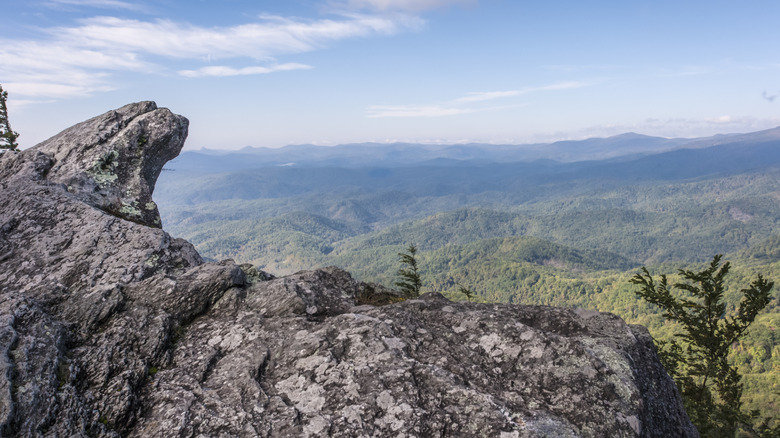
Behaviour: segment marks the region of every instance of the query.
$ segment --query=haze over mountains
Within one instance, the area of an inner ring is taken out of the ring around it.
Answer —
[[[760,271],[773,280],[780,277],[780,128],[760,132],[693,139],[667,139],[628,134],[608,138],[525,146],[376,144],[335,146],[291,146],[279,149],[246,148],[235,152],[203,151],[182,153],[159,178],[155,193],[166,230],[195,244],[201,255],[218,260],[229,257],[279,275],[335,264],[361,279],[392,287],[399,267],[397,254],[411,244],[417,244],[424,287],[460,301],[458,286],[465,285],[477,292],[476,300],[581,307],[616,313],[630,322],[645,324],[660,340],[672,336],[658,311],[638,301],[627,281],[643,264],[655,272],[673,274],[678,268],[693,267],[723,252],[734,264],[734,278],[727,298],[733,306],[741,288]],[[747,377],[746,402],[750,407],[780,414],[780,399],[771,388],[780,385],[780,377],[773,370],[780,366],[780,310],[775,299],[735,356]]]
[[[684,179],[722,172],[731,173],[754,168],[762,168],[777,162],[780,153],[776,147],[780,134],[780,128],[755,133],[694,139],[669,139],[628,134],[607,138],[536,145],[509,146],[505,145],[454,145],[384,144],[346,145],[332,147],[312,146],[290,146],[278,149],[246,148],[236,152],[214,151],[185,152],[167,168],[182,174],[224,174],[210,177],[210,184],[199,188],[197,197],[206,200],[241,198],[277,197],[339,186],[356,185],[358,190],[393,189],[432,190],[431,185],[419,186],[420,178],[435,180],[435,189],[441,192],[487,192],[514,184],[522,185],[569,181],[598,176],[614,181],[650,179]],[[259,168],[267,169],[261,174],[245,173],[242,188],[232,187],[234,179],[228,173]],[[166,178],[169,173],[163,175],[163,182],[180,183],[184,178]],[[169,192],[166,185],[158,190],[158,196],[169,196]],[[299,171],[295,168],[325,168],[329,170]],[[176,201],[181,201],[183,194],[178,192]],[[415,169],[397,170],[407,166]]]
[[[362,143],[332,146],[292,145],[280,148],[261,148],[248,146],[236,151],[205,149],[184,152],[177,161],[177,168],[213,172],[273,166],[356,167],[373,166],[390,167],[407,166],[411,164],[441,164],[449,160],[490,163],[532,161],[546,159],[564,162],[571,162],[587,160],[602,160],[610,158],[651,154],[683,148],[699,148],[740,142],[757,143],[777,140],[780,136],[780,127],[769,130],[746,134],[717,135],[712,137],[688,139],[681,138],[671,139],[628,133],[606,138],[596,138],[574,141],[561,141],[552,143],[514,145],[482,144],[473,143],[463,144]]]

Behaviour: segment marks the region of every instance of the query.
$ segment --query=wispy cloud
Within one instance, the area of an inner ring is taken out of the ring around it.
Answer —
[[[527,89],[526,92],[535,91],[546,91],[561,90],[581,88],[586,86],[590,84],[585,82],[575,81],[568,81],[564,82],[560,82],[545,86],[534,88]]]
[[[450,116],[470,113],[487,110],[489,108],[460,108],[443,105],[403,105],[391,106],[378,105],[367,108],[367,117],[371,118],[394,117],[435,117]]]
[[[336,0],[330,3],[339,7],[344,7],[354,10],[369,9],[367,10],[383,11],[419,12],[457,4],[461,5],[472,4],[476,4],[478,0],[344,0],[340,1]]]
[[[60,41],[51,42],[33,41],[10,42],[6,40],[0,40],[0,75],[9,89],[20,95],[39,98],[63,98],[86,95],[97,92],[114,89],[107,81],[110,71],[140,71],[150,68],[150,64],[139,59],[136,54],[128,52],[101,51],[65,44]]]
[[[662,77],[679,77],[698,76],[708,74],[712,72],[712,67],[702,66],[685,66],[675,69],[664,69],[657,74],[657,76]]]
[[[570,89],[583,87],[589,85],[584,82],[569,81],[551,84],[550,85],[513,90],[484,92],[471,92],[464,96],[446,102],[435,104],[387,105],[376,105],[368,107],[365,115],[370,118],[399,117],[436,117],[449,116],[502,109],[519,105],[484,105],[485,102],[515,97],[534,92],[549,91]]]
[[[156,55],[173,58],[200,58],[209,56],[215,59],[246,57],[261,59],[281,54],[300,53],[325,47],[328,43],[348,38],[363,37],[379,34],[390,35],[399,32],[409,23],[387,18],[363,15],[355,15],[341,20],[328,20],[304,21],[287,19],[280,17],[263,16],[261,22],[225,27],[209,28],[165,20],[159,20],[151,22],[110,17],[98,17],[85,20],[80,27],[52,29],[51,33],[69,45],[76,47],[85,47],[103,50],[130,51],[134,53]]]
[[[147,21],[112,17],[95,17],[82,20],[75,26],[46,29],[39,40],[17,40],[0,37],[0,74],[7,88],[20,95],[39,98],[58,98],[88,95],[114,88],[112,73],[122,71],[164,74],[172,73],[166,65],[172,60],[195,63],[194,68],[177,70],[179,75],[190,77],[249,75],[312,68],[306,65],[294,63],[278,63],[274,57],[322,49],[339,40],[380,35],[391,35],[421,26],[422,19],[408,16],[381,17],[363,14],[351,14],[332,19],[309,20],[270,16],[260,17],[256,22],[224,27],[206,27],[166,20]],[[113,4],[112,0],[56,0],[62,2]],[[220,65],[209,65],[214,60],[221,60]]]
[[[542,66],[549,70],[567,72],[571,73],[574,72],[599,70],[606,70],[610,71],[619,70],[625,70],[631,68],[630,66],[623,64],[550,64]]]
[[[469,95],[456,99],[452,102],[461,103],[480,102],[503,98],[517,96],[524,93],[519,90],[510,90],[508,91],[480,92],[472,92],[467,94]]]
[[[50,0],[45,3],[46,4],[53,7],[66,5],[67,6],[79,6],[100,8],[109,9],[121,9],[137,11],[145,10],[144,6],[134,3],[117,0]]]
[[[247,75],[266,74],[281,71],[285,71],[305,69],[309,69],[313,67],[304,64],[294,63],[288,63],[269,67],[255,66],[240,68],[236,68],[225,66],[209,66],[194,70],[182,70],[178,72],[183,76],[190,77],[217,76],[215,77],[238,76]]]

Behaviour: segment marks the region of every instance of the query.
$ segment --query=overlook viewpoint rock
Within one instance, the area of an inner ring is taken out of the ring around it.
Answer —
[[[228,261],[206,264],[191,244],[164,233],[151,192],[164,163],[179,154],[187,134],[188,120],[150,102],[131,104],[83,122],[30,149],[0,156],[0,436],[254,437],[323,436],[354,437],[697,437],[674,385],[659,362],[650,336],[644,327],[628,325],[612,314],[550,307],[451,302],[435,292],[394,304],[395,291],[353,280],[348,273],[333,267],[276,278],[252,267]]]

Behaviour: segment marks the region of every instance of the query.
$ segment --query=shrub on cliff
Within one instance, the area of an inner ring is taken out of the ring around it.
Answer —
[[[728,356],[732,345],[742,337],[759,312],[767,306],[772,298],[769,294],[774,284],[760,276],[742,291],[742,300],[734,313],[727,315],[724,300],[724,278],[731,268],[728,262],[721,265],[721,255],[716,255],[708,268],[700,272],[685,270],[678,271],[683,281],[670,285],[664,274],[657,284],[646,268],[642,268],[642,273],[634,276],[630,281],[641,287],[636,293],[648,302],[662,308],[666,319],[680,324],[681,333],[668,343],[659,342],[659,355],[663,364],[676,383],[683,397],[686,410],[702,436],[734,438],[740,428],[750,429],[751,416],[741,410],[742,382],[736,366],[729,363]]]
[[[398,253],[398,255],[403,267],[398,270],[397,275],[402,279],[394,283],[409,298],[415,298],[420,295],[421,285],[421,281],[416,258],[417,248],[413,244],[408,247],[406,252],[402,253]]]

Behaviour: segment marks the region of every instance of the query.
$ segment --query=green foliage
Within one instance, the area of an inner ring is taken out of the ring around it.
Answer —
[[[466,297],[468,301],[472,301],[473,298],[476,294],[476,292],[462,285],[458,284],[458,292]]]
[[[736,311],[730,315],[726,314],[727,305],[724,301],[724,279],[731,268],[728,262],[721,265],[721,255],[716,255],[708,268],[702,271],[680,270],[679,274],[684,281],[670,285],[666,275],[662,275],[659,283],[655,282],[646,268],[631,279],[631,283],[640,286],[637,295],[662,309],[664,318],[679,324],[682,331],[676,339],[659,343],[661,360],[680,389],[688,414],[703,436],[722,437],[734,437],[741,425],[748,424],[749,416],[742,411],[742,397],[743,387],[737,366],[729,362],[728,358],[732,345],[741,339],[758,314],[769,304],[773,283],[764,279],[761,275],[746,288],[740,291],[743,297]]]
[[[780,235],[774,235],[745,251],[745,256],[758,261],[767,262],[773,262],[780,261]]]
[[[422,284],[416,259],[417,249],[414,243],[407,248],[406,252],[397,254],[403,267],[396,271],[401,280],[394,282],[406,296],[410,298],[415,298],[419,296]]]
[[[3,90],[2,85],[0,85],[0,150],[18,150],[18,144],[15,140],[18,138],[19,134],[11,129],[8,117],[7,108],[7,104],[6,104],[8,95],[7,91]]]
[[[780,170],[766,170],[742,175],[719,176],[693,181],[603,187],[592,181],[582,181],[575,185],[550,185],[519,197],[518,192],[510,190],[434,197],[392,190],[372,192],[362,187],[324,185],[308,192],[249,199],[208,199],[205,194],[212,190],[213,175],[189,175],[179,172],[161,175],[154,196],[162,213],[165,230],[194,243],[202,254],[215,258],[231,258],[260,265],[276,274],[286,274],[309,267],[336,263],[341,256],[377,248],[403,246],[408,241],[415,241],[421,252],[498,237],[531,236],[572,248],[598,250],[621,256],[633,265],[656,265],[667,261],[708,262],[704,254],[732,253],[754,247],[777,233],[780,222],[780,206],[775,197],[780,188]],[[252,182],[239,180],[243,175],[228,174],[233,184],[222,189],[225,193],[238,194],[252,189]],[[264,181],[262,190],[276,192],[276,187],[287,183]],[[313,219],[318,226],[300,226],[303,214]],[[771,258],[755,258],[756,262],[770,262]]]

